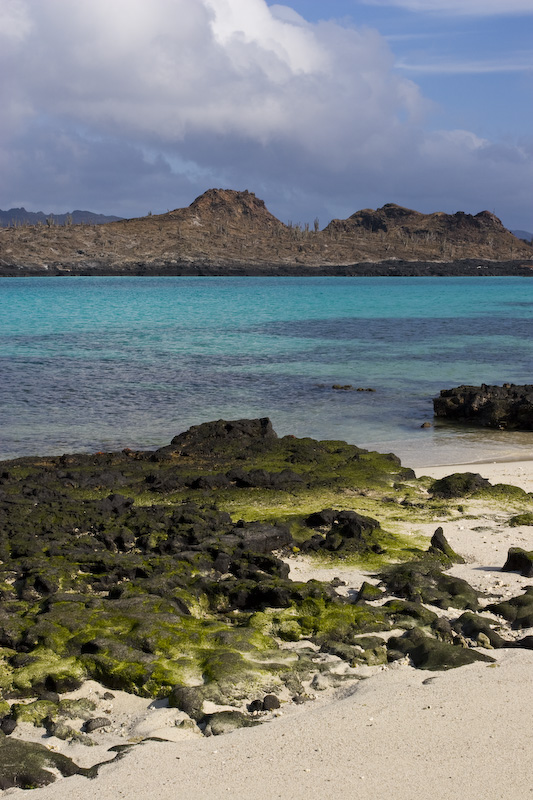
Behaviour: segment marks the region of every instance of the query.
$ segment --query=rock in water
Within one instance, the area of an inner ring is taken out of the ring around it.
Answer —
[[[463,385],[447,390],[441,390],[439,397],[433,400],[435,416],[455,421],[471,423],[483,427],[531,431],[533,427],[533,385],[524,385],[504,384],[500,387],[482,384],[480,387]]]

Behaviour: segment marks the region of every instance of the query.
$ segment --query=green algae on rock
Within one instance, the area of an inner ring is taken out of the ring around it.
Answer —
[[[78,766],[67,756],[49,750],[44,745],[11,739],[0,733],[0,789],[8,789],[14,787],[29,789],[41,787],[51,783],[57,779],[54,770],[59,771],[64,777],[78,774],[94,778],[98,768],[83,768]]]
[[[465,580],[443,573],[441,562],[429,555],[419,560],[392,566],[384,569],[380,576],[387,589],[390,593],[411,601],[430,604],[445,609],[451,607],[463,609],[477,610],[479,606],[478,595]]]
[[[387,643],[391,651],[397,651],[410,657],[414,666],[421,669],[430,670],[444,670],[466,665],[479,661],[493,663],[494,659],[484,654],[468,648],[455,646],[428,636],[418,629],[412,629],[400,637],[391,637]]]
[[[0,697],[2,713],[39,724],[58,725],[69,738],[67,701],[51,701],[46,693],[73,690],[87,678],[146,697],[164,698],[212,733],[241,725],[240,708],[258,694],[282,692],[305,696],[304,682],[328,667],[326,661],[317,666],[316,651],[352,666],[381,664],[407,652],[418,665],[416,653],[433,648],[427,662],[456,666],[475,657],[455,652],[452,628],[423,604],[478,611],[478,594],[465,582],[444,573],[459,558],[442,536],[435,537],[428,552],[414,546],[415,540],[392,532],[396,522],[426,519],[449,512],[447,499],[436,492],[428,498],[427,481],[419,481],[395,456],[369,452],[344,442],[277,437],[268,418],[257,420],[218,421],[195,426],[156,451],[64,455],[56,458],[26,458],[6,463],[0,477],[0,599]],[[288,562],[294,552],[305,552],[309,558],[352,561],[380,570],[381,588],[365,583],[356,595],[345,597],[329,582],[290,580]],[[374,634],[394,628],[423,631],[427,641],[403,638],[395,650]],[[224,717],[205,717],[204,702],[235,708]],[[464,492],[491,491],[483,483],[453,480]],[[78,707],[70,711],[85,719],[88,710]],[[480,622],[478,634],[488,635]]]

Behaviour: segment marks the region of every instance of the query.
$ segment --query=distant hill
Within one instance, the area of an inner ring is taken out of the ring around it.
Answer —
[[[101,215],[88,211],[77,210],[63,214],[45,214],[41,211],[37,212],[32,212],[28,211],[24,208],[12,208],[6,211],[0,210],[0,227],[6,227],[24,225],[52,224],[56,225],[79,224],[85,224],[98,225],[120,220],[122,217]]]
[[[387,262],[386,274],[400,263],[415,262],[433,266],[433,274],[438,274],[439,265],[469,259],[474,274],[480,274],[497,262],[533,260],[532,248],[511,234],[493,214],[485,210],[473,216],[460,211],[452,215],[441,212],[425,214],[390,203],[377,210],[369,209],[358,211],[346,219],[334,219],[322,231],[317,224],[285,224],[269,212],[264,202],[249,191],[210,189],[187,206],[163,214],[110,222],[104,224],[48,225],[0,228],[0,274],[20,274],[20,270],[61,274],[232,274],[253,274],[259,270],[264,274],[305,274],[357,264],[373,265]],[[489,267],[479,265],[485,259]]]
[[[512,230],[511,233],[519,239],[524,240],[530,243],[533,243],[533,233],[527,231],[521,230]]]

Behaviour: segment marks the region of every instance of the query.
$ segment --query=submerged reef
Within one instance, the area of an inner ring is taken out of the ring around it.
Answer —
[[[0,762],[9,751],[6,738],[22,720],[43,727],[51,734],[90,744],[90,733],[107,720],[91,720],[91,707],[72,707],[60,695],[80,687],[87,678],[143,697],[164,699],[190,717],[190,724],[213,736],[257,721],[255,715],[277,708],[278,696],[301,702],[310,686],[356,678],[357,666],[383,664],[406,657],[422,669],[446,669],[490,657],[474,648],[491,638],[491,623],[479,615],[479,594],[466,582],[446,574],[451,565],[462,560],[449,546],[440,528],[429,543],[399,535],[397,524],[445,515],[458,496],[490,496],[491,485],[467,475],[436,484],[416,477],[395,455],[370,452],[344,442],[278,437],[267,418],[255,420],[219,421],[195,426],[158,450],[64,455],[59,457],[18,459],[0,464]],[[321,564],[352,563],[374,572],[379,586],[365,582],[356,593],[341,594],[338,581],[290,580],[290,559],[302,555]],[[31,754],[38,776],[22,769],[10,776],[0,769],[1,787],[41,785],[47,774],[41,752]],[[517,625],[518,614],[512,602],[494,611]],[[463,622],[456,629],[438,610],[455,609]],[[64,723],[73,716],[85,722],[82,731]],[[531,497],[523,494],[520,511],[532,511]],[[204,702],[235,710],[204,711]],[[507,646],[501,637],[492,646]]]

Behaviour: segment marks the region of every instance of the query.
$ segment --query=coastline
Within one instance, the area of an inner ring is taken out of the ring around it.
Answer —
[[[256,727],[209,739],[177,728],[174,723],[175,709],[149,708],[149,701],[117,692],[117,718],[136,722],[137,738],[172,737],[178,741],[146,741],[114,763],[103,767],[95,781],[77,775],[37,790],[37,800],[92,800],[96,791],[100,800],[142,800],[153,793],[161,800],[195,800],[213,792],[240,800],[284,798],[312,800],[340,796],[381,800],[388,795],[396,800],[426,800],[429,794],[436,800],[522,798],[531,794],[533,771],[529,757],[533,742],[528,710],[533,699],[533,651],[505,649],[490,652],[495,664],[478,663],[447,671],[429,672],[412,668],[404,661],[370,669],[364,679],[339,690],[318,691],[314,702],[283,707],[276,717]],[[508,528],[479,502],[469,521],[452,519],[443,525],[450,546],[465,557],[467,564],[453,566],[451,573],[468,579],[476,588],[512,597],[532,581],[515,573],[500,573],[508,546],[517,544],[527,550],[533,550],[533,527]],[[533,460],[418,468],[416,474],[438,478],[456,471],[477,471],[494,483],[505,482],[533,491]],[[97,759],[89,748],[54,741],[53,745],[72,757]],[[8,798],[28,798],[27,790],[11,789],[4,792]],[[430,535],[435,523],[430,523],[426,532]]]
[[[365,261],[348,264],[321,264],[311,265],[293,262],[227,262],[161,261],[120,264],[97,262],[31,264],[27,265],[0,263],[0,278],[27,277],[279,277],[528,277],[533,277],[533,260],[526,259],[500,260],[474,259],[470,258],[452,261],[429,260],[425,261],[394,258],[384,261]]]

